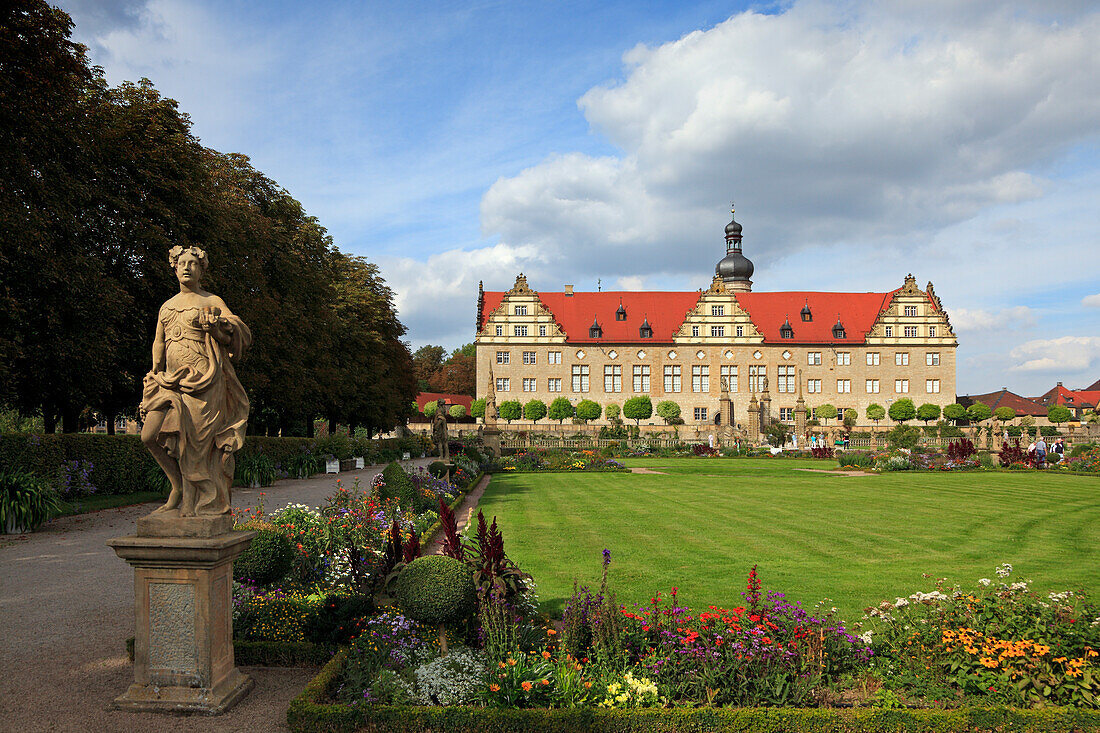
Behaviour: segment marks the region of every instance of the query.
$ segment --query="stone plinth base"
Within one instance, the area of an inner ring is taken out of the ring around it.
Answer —
[[[107,541],[119,556],[135,568],[135,629],[134,684],[113,703],[118,709],[149,712],[221,714],[245,696],[254,682],[235,668],[232,639],[232,562],[248,545],[257,533],[231,531],[212,536],[202,536],[211,530],[196,523],[183,529],[201,536],[175,537],[134,535]],[[161,515],[153,515],[157,521],[138,525],[140,529],[159,532],[171,524],[160,521]],[[221,518],[197,518],[215,527],[225,523]]]
[[[502,454],[501,447],[501,431],[493,425],[485,427],[483,434],[483,441],[484,447],[488,449],[495,458],[500,458]]]

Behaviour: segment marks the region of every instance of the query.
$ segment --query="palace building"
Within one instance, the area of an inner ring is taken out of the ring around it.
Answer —
[[[888,292],[753,292],[753,264],[742,252],[742,226],[732,219],[725,229],[726,252],[708,289],[692,292],[574,292],[571,285],[558,292],[535,292],[521,273],[508,291],[486,291],[479,286],[476,335],[478,397],[486,397],[491,376],[497,405],[506,400],[550,402],[563,395],[575,404],[587,398],[604,406],[644,394],[657,402],[675,400],[687,425],[718,423],[723,389],[727,388],[735,423],[741,422],[766,386],[771,399],[770,416],[791,422],[800,393],[809,409],[824,404],[858,411],[860,424],[867,424],[866,407],[874,402],[885,407],[902,398],[943,406],[955,402],[957,338],[931,282],[923,291],[909,274],[899,288]]]

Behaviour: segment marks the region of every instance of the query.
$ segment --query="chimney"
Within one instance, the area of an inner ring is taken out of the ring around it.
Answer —
[[[1057,384],[1058,387],[1062,387],[1063,386],[1063,382],[1062,381],[1058,381]]]
[[[570,284],[564,286],[564,292],[567,297],[572,297],[574,293],[573,294],[573,290],[574,286]]]
[[[1008,390],[1007,386],[1002,386],[1001,390],[1003,391],[1007,391]]]

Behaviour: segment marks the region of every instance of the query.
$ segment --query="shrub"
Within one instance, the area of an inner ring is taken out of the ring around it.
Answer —
[[[396,583],[396,599],[403,612],[411,618],[422,623],[434,625],[460,622],[472,614],[476,606],[476,600],[473,576],[469,566],[460,560],[440,555],[420,557],[406,565]]]
[[[1054,404],[1048,408],[1048,418],[1050,422],[1058,424],[1072,419],[1072,413],[1066,406]]]
[[[484,678],[488,670],[484,654],[468,648],[456,650],[444,657],[431,660],[418,666],[413,673],[416,680],[416,702],[421,705],[460,705],[472,703],[484,688]]]
[[[457,421],[463,419],[466,415],[466,410],[465,406],[458,404],[452,406],[448,409],[448,413],[451,418]]]
[[[875,464],[875,457],[871,452],[847,451],[838,456],[838,465],[842,468],[846,467],[861,468],[872,468]]]
[[[972,441],[966,438],[962,438],[948,444],[947,453],[950,460],[963,460],[977,454],[977,451]]]
[[[820,459],[831,459],[834,455],[834,448],[831,446],[820,444],[822,445],[813,445],[811,448],[811,454],[813,458]]]
[[[615,403],[608,403],[603,410],[606,418],[613,423],[617,423],[620,422],[621,409],[619,405]]]
[[[257,530],[258,534],[242,554],[235,559],[233,565],[234,578],[251,580],[259,585],[268,585],[282,579],[290,572],[294,558],[294,549],[288,537],[272,524],[259,522],[249,522],[240,527],[244,529]]]
[[[406,471],[396,462],[392,462],[386,466],[381,475],[383,483],[377,487],[379,498],[383,500],[395,499],[408,507],[414,507],[417,501],[417,491]]]
[[[669,400],[658,402],[654,410],[658,416],[665,420],[666,424],[670,424],[672,420],[681,416],[681,409],[677,402]]]
[[[1013,464],[1027,464],[1029,459],[1026,450],[1021,445],[1019,439],[1015,439],[1012,444],[1006,441],[1002,445],[1002,449],[999,457],[1001,467],[1013,467]]]
[[[648,396],[644,395],[630,398],[624,402],[622,412],[624,418],[634,420],[638,426],[641,419],[649,419],[653,413],[653,407],[652,402]],[[679,411],[677,407],[677,413],[677,417]]]
[[[447,471],[447,465],[441,461],[434,461],[428,465],[428,473],[436,478],[440,478],[444,477]]]
[[[914,426],[907,426],[903,424],[895,427],[887,433],[887,440],[890,445],[896,448],[912,449],[920,441],[920,430]]]
[[[0,532],[6,532],[9,528],[19,531],[33,531],[60,509],[57,495],[49,489],[43,480],[26,471],[16,469],[0,470]]]
[[[373,599],[369,595],[339,592],[326,594],[324,600],[314,613],[308,615],[304,624],[304,633],[307,641],[318,644],[333,645],[345,645],[357,636],[360,630],[360,622],[371,614],[374,609]]]
[[[252,487],[263,487],[272,485],[278,476],[274,461],[264,453],[254,453],[237,456],[235,466],[235,482],[237,486]]]
[[[1046,437],[1053,437],[1058,435],[1058,429],[1054,426],[1040,426],[1039,430],[1041,436]]]
[[[917,408],[916,417],[921,420],[927,423],[933,420],[939,420],[941,413],[941,408],[937,405],[929,403],[926,403],[921,405]]]

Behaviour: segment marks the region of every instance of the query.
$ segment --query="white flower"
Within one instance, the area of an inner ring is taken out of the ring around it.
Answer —
[[[1013,570],[1012,565],[1008,563],[1004,563],[998,567],[995,572],[998,577],[1004,578],[1011,574]]]
[[[983,586],[989,586],[991,583],[991,579],[987,578],[982,578],[978,580],[978,583]]]
[[[858,636],[865,644],[870,645],[872,642],[873,630],[869,630]]]
[[[901,608],[909,605],[909,600],[905,598],[899,597],[895,600],[894,607],[897,608]]]
[[[1013,582],[1008,588],[1012,591],[1028,590],[1028,581]]]

